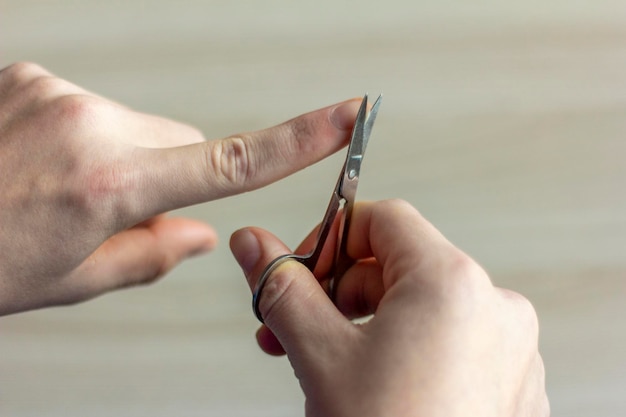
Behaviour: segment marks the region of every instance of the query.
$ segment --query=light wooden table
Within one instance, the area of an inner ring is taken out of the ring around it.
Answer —
[[[359,194],[360,199],[403,198],[413,203],[449,237],[481,262],[497,284],[523,292],[535,305],[541,321],[541,347],[547,369],[547,382],[554,416],[626,416],[626,163],[626,3],[622,1],[529,1],[512,4],[491,0],[460,5],[396,0],[370,3],[323,0],[313,2],[267,1],[82,1],[6,0],[0,3],[0,66],[19,60],[35,61],[73,82],[141,110],[173,117],[199,126],[209,138],[266,127],[307,111],[368,92],[386,94],[364,165]],[[215,253],[185,263],[153,287],[112,294],[79,306],[28,313],[0,319],[0,416],[303,416],[303,398],[286,360],[263,356],[252,337],[256,324],[249,307],[249,292],[225,244],[234,229],[251,224],[267,227],[293,245],[320,219],[343,156],[337,155],[288,179],[257,192],[180,211],[213,223],[223,238]]]

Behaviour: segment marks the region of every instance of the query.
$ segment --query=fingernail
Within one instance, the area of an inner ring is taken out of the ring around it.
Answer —
[[[259,260],[260,256],[260,246],[257,238],[252,232],[246,229],[242,229],[234,234],[231,240],[231,249],[235,258],[247,277]]]
[[[337,128],[341,130],[346,130],[351,129],[354,124],[355,118],[361,103],[361,100],[354,99],[340,104],[331,110],[330,119],[331,123]]]

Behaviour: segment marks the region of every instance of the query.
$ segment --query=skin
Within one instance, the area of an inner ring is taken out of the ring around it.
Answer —
[[[541,417],[550,415],[545,388],[543,363],[538,350],[538,326],[536,313],[528,300],[513,291],[494,287],[485,271],[472,259],[448,241],[407,202],[394,200],[356,204],[348,239],[348,253],[356,261],[340,282],[335,306],[319,284],[329,272],[331,253],[325,253],[322,266],[316,269],[317,278],[297,261],[283,263],[268,279],[259,305],[265,322],[256,335],[262,349],[271,354],[287,354],[306,397],[306,416],[417,416],[440,417],[470,416],[493,417]],[[275,257],[291,251],[269,231],[246,227],[231,236],[231,248],[252,289],[264,267]],[[374,313],[373,318],[364,324],[355,324],[349,319]],[[296,252],[306,252],[313,243],[309,237]]]
[[[19,63],[0,70],[0,277],[0,316],[48,306],[76,303],[115,289],[154,281],[187,257],[211,250],[217,243],[216,234],[210,226],[188,218],[169,218],[162,214],[174,209],[256,189],[284,177],[329,155],[345,145],[360,102],[352,100],[302,115],[272,128],[207,141],[197,129],[168,119],[137,112],[85,90],[52,74],[35,63]]]
[[[20,63],[0,70],[0,315],[86,300],[111,290],[154,281],[185,258],[211,250],[218,240],[212,227],[192,219],[165,217],[166,211],[259,188],[322,159],[346,144],[359,104],[357,99],[308,113],[271,128],[210,141],[192,127],[152,115],[138,113],[56,77],[36,64]],[[298,262],[286,262],[274,271],[265,288],[260,306],[266,324],[256,333],[260,347],[270,354],[287,354],[305,393],[307,416],[492,416],[539,417],[549,415],[542,360],[537,348],[538,330],[536,313],[528,301],[516,292],[494,287],[485,272],[474,261],[450,243],[411,206],[399,200],[356,205],[348,240],[348,253],[356,261],[339,284],[336,306],[324,292],[332,255],[326,250],[315,277]],[[287,247],[267,231],[250,227],[233,234],[230,245],[252,288],[263,268],[277,255],[290,253]],[[376,313],[366,324],[356,325],[349,319]],[[297,251],[306,252],[314,241],[312,234]]]

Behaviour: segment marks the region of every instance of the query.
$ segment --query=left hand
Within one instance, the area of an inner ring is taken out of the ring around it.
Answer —
[[[0,315],[48,306],[79,302],[113,289],[154,281],[186,257],[209,250],[216,245],[216,233],[208,225],[189,219],[170,219],[160,214],[170,210],[255,189],[284,177],[329,155],[346,143],[360,102],[350,101],[303,115],[269,129],[208,141],[195,128],[164,118],[136,112],[85,90],[53,75],[36,64],[19,63],[0,70]]]

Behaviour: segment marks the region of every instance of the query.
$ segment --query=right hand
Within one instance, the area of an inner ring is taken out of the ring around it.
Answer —
[[[408,203],[396,201],[356,204],[348,238],[348,254],[359,261],[341,279],[337,293],[337,307],[332,303],[314,276],[299,262],[286,262],[275,270],[265,286],[260,305],[265,322],[257,334],[259,345],[270,354],[287,353],[306,397],[307,416],[408,416],[543,417],[549,415],[549,406],[545,390],[543,362],[538,351],[538,326],[536,314],[528,300],[512,291],[494,287],[484,270],[468,256],[450,243]],[[263,269],[276,256],[289,253],[289,249],[274,236],[262,229],[250,228],[236,232],[231,239],[231,247],[252,288]],[[372,314],[376,314],[367,324],[355,325],[348,318]]]

